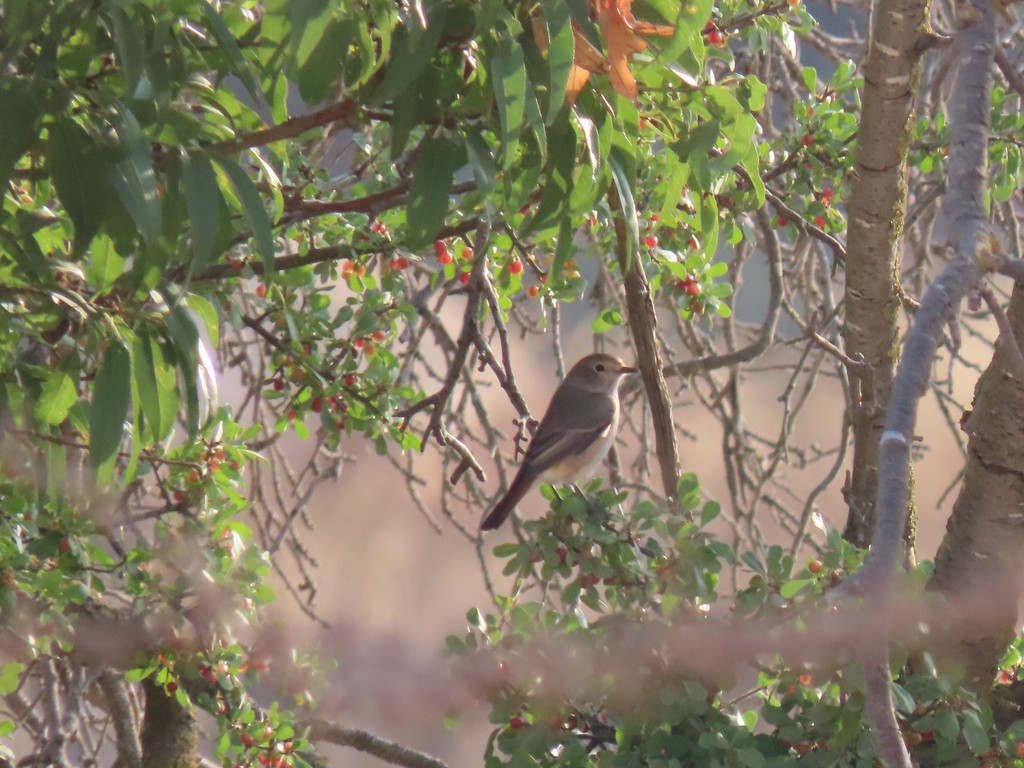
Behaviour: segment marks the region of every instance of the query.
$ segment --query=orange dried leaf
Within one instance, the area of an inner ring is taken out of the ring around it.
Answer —
[[[636,21],[633,25],[633,30],[638,33],[647,35],[670,36],[675,35],[675,28],[668,25],[658,25],[648,22],[640,21]]]
[[[549,41],[545,22],[541,16],[534,14],[531,20],[532,31],[536,45],[542,54],[546,55],[549,48]]]
[[[591,73],[588,69],[574,65],[571,70],[566,89],[566,99],[570,105],[575,105],[578,95],[588,80]]]
[[[672,35],[675,31],[671,27],[643,22],[637,22],[631,11],[632,0],[592,0],[592,8],[596,11],[597,21],[606,42],[612,84],[616,92],[635,101],[638,95],[638,89],[630,68],[630,62],[633,55],[645,51],[649,45],[637,34],[638,30],[647,34]]]
[[[574,21],[571,25],[574,37],[574,65],[593,73],[608,73],[610,66],[609,61],[588,39]]]

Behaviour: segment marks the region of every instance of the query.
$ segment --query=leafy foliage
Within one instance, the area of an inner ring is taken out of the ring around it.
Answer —
[[[124,2],[16,0],[0,7],[4,74],[0,87],[0,528],[0,608],[9,660],[0,666],[0,690],[10,711],[0,727],[50,749],[62,725],[15,715],[19,702],[50,696],[81,726],[124,728],[114,694],[72,684],[70,670],[110,671],[143,718],[161,695],[182,712],[214,718],[216,760],[229,764],[312,765],[318,758],[304,721],[329,663],[280,644],[262,609],[276,598],[270,576],[287,554],[304,577],[313,565],[297,532],[311,491],[338,469],[338,447],[359,437],[401,462],[437,438],[453,484],[444,491],[480,507],[485,489],[466,474],[475,453],[493,455],[495,430],[470,370],[475,361],[508,391],[524,419],[529,415],[506,363],[509,324],[537,331],[559,327],[559,308],[621,282],[621,265],[640,262],[658,306],[689,338],[731,316],[744,255],[776,236],[790,246],[843,230],[843,182],[856,136],[857,72],[845,62],[826,78],[809,67],[783,104],[752,64],[814,29],[815,21],[799,2],[631,2],[311,0]],[[861,554],[831,536],[814,571],[780,548],[736,547],[712,528],[720,511],[687,476],[673,511],[640,493],[553,497],[552,513],[497,550],[517,594],[496,599],[498,613],[472,612],[472,632],[450,643],[460,654],[487,648],[514,673],[520,646],[553,635],[577,641],[590,653],[609,654],[622,637],[731,607],[737,620],[792,618],[818,605],[824,588],[859,565]],[[571,696],[522,681],[492,690],[496,735],[487,751],[488,764],[767,765],[793,761],[862,766],[873,758],[861,721],[855,670],[794,671],[779,657],[758,672],[758,705],[725,706],[726,679],[662,672],[654,658],[641,681],[602,675]],[[922,758],[952,765],[994,749],[1013,756],[1019,725],[997,734],[985,704],[928,670],[900,680],[896,696]],[[1006,92],[995,93],[997,199],[1009,198],[1019,181],[1018,117]],[[945,126],[936,120],[920,124],[913,145],[921,172],[941,180]],[[627,319],[614,290],[598,292],[593,330],[613,345]],[[279,447],[289,435],[315,446],[304,471],[292,475]],[[465,444],[443,422],[472,417],[488,436]],[[458,334],[449,329],[452,302],[480,300]],[[279,581],[314,615],[312,580]],[[767,199],[787,208],[767,231],[754,223]],[[268,681],[282,689],[278,703],[260,707],[250,691]],[[766,112],[786,112],[787,130],[765,134]],[[615,259],[620,221],[628,234],[624,260]]]

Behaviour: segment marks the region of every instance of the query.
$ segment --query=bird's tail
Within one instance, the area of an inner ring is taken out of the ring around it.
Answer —
[[[529,490],[535,479],[535,474],[524,464],[518,472],[506,493],[485,517],[482,522],[480,527],[482,531],[492,530],[500,527],[510,515],[518,503]]]

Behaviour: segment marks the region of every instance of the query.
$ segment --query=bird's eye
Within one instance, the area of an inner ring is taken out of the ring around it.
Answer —
[[[594,369],[598,372],[604,372],[606,367],[603,363],[596,363],[594,367]]]

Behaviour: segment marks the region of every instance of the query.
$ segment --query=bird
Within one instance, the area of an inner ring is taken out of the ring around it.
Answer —
[[[587,479],[595,472],[613,444],[620,420],[619,384],[624,377],[637,372],[636,368],[628,366],[619,358],[609,354],[595,353],[584,357],[573,366],[555,392],[508,490],[483,519],[480,526],[482,531],[497,529],[506,519],[538,479],[554,483],[568,483]]]

